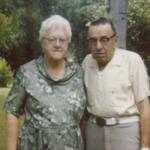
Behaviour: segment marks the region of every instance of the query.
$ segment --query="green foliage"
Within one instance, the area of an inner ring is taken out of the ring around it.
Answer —
[[[42,20],[53,14],[59,14],[67,18],[71,22],[73,33],[72,43],[71,48],[74,54],[80,57],[85,55],[89,51],[85,51],[86,47],[86,30],[85,25],[88,21],[92,19],[92,20],[98,16],[102,15],[104,11],[104,7],[101,7],[103,0],[99,1],[100,0],[69,0],[71,1],[65,0],[51,0],[53,1],[47,0],[38,0],[34,1],[30,0],[26,1],[22,0],[2,0],[1,3],[0,9],[2,25],[4,25],[0,29],[0,38],[2,39],[0,45],[0,55],[5,58],[14,70],[15,70],[22,64],[38,56],[41,50],[40,46],[38,42],[38,33],[40,26]]]
[[[128,48],[136,51],[142,55],[145,60],[147,65],[149,66],[150,64],[150,58],[149,60],[150,54],[149,50],[150,46],[150,35],[149,37],[150,31],[150,0],[141,0],[143,1],[135,0],[129,0],[128,13]]]
[[[2,30],[3,36],[2,33],[0,37],[1,39],[5,38],[0,42],[4,42],[1,44],[0,51],[0,55],[6,59],[11,66],[12,68],[16,70],[20,65],[28,61],[37,56],[40,52],[40,47],[38,41],[38,34],[39,26],[41,22],[42,19],[43,21],[43,13],[41,12],[47,12],[44,9],[43,1],[37,0],[39,1],[33,1],[16,0],[12,1],[8,0],[4,0],[2,1],[3,5],[2,9],[0,11],[4,13],[5,13],[6,23],[0,29]],[[9,13],[5,10],[9,5]],[[50,8],[49,11],[50,13]]]
[[[0,11],[0,56],[6,59],[13,69],[15,70],[22,64],[36,57],[40,54],[41,48],[38,41],[38,33],[40,26],[42,20],[53,14],[59,14],[67,18],[71,22],[73,34],[72,42],[71,47],[72,51],[71,53],[77,56],[77,59],[81,60],[88,52],[86,38],[87,30],[85,26],[86,23],[99,17],[104,15],[105,8],[104,7],[104,0],[43,0],[35,0],[37,1],[29,0],[28,1],[22,0],[1,0]],[[149,34],[150,32],[150,0],[145,0],[141,1],[137,0],[128,0],[129,5],[128,8],[128,22],[127,45],[128,49],[135,50],[139,53],[143,55],[147,63],[150,64],[149,56],[150,38]]]
[[[13,48],[13,46],[17,46],[18,44],[19,37],[19,33],[17,33],[17,30],[13,23],[13,19],[12,16],[6,16],[5,14],[1,13],[0,14],[0,40],[1,38],[0,42],[0,46],[1,52],[5,53],[9,51],[9,50]]]
[[[104,16],[104,5],[96,2],[91,4],[85,5],[81,7],[76,10],[76,14],[78,14],[75,19],[73,23],[73,39],[74,49],[76,49],[76,54],[78,58],[77,58],[80,63],[84,57],[87,53],[89,53],[87,46],[87,40],[86,42],[87,36],[87,30],[86,25],[89,21],[94,20],[102,16]]]
[[[86,5],[82,7],[79,9],[78,10],[78,14],[80,14],[80,18],[82,21],[82,17],[86,23],[92,20],[98,19],[100,17],[104,16],[105,9],[104,5],[97,5],[97,3],[94,4]]]
[[[13,78],[13,73],[10,67],[5,60],[6,59],[4,59],[0,57],[0,87],[7,87],[11,82]]]
[[[149,37],[150,31],[150,0],[144,0],[140,1],[136,0],[129,0],[128,13],[128,32],[127,30],[128,35],[127,38],[128,48],[138,52],[139,53],[143,56],[143,60],[144,59],[148,69],[149,69],[149,75],[150,73],[150,54],[149,50],[150,46],[150,35]]]

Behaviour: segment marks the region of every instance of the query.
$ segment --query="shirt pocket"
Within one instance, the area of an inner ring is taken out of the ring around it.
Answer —
[[[114,84],[116,85],[110,86],[110,87],[108,91],[109,92],[108,94],[110,98],[111,104],[114,106],[119,107],[117,106],[122,106],[126,107],[128,104],[129,103],[130,103],[132,92],[132,87],[130,83],[129,82],[125,83],[123,83],[119,82],[119,83]]]

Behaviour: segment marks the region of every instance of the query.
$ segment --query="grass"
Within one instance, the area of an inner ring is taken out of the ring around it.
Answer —
[[[3,108],[4,102],[6,97],[7,97],[9,90],[9,88],[0,88],[0,123],[1,121],[0,126],[0,150],[5,150],[5,114]]]

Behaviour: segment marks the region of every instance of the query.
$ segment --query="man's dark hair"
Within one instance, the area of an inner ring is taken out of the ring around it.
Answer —
[[[94,26],[99,25],[109,24],[111,26],[112,30],[114,33],[115,34],[116,34],[116,30],[114,25],[111,19],[105,18],[106,17],[102,17],[98,19],[91,22],[90,21],[90,26]]]

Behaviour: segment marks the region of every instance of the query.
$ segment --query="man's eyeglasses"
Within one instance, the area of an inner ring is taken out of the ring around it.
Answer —
[[[49,45],[50,44],[56,44],[58,42],[62,45],[63,45],[67,44],[68,40],[69,39],[61,38],[55,38],[51,37],[51,38],[44,37],[43,39],[47,41]]]
[[[98,38],[92,37],[90,37],[86,40],[88,40],[90,44],[94,45],[97,44],[97,41],[101,42],[102,46],[103,45],[109,44],[107,43],[117,34],[113,34],[111,37],[103,36]]]

